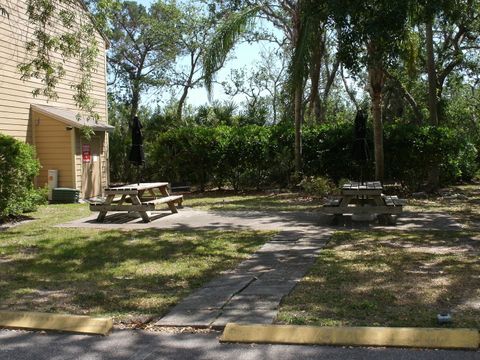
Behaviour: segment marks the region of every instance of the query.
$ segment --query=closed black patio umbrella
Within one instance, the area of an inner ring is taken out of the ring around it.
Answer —
[[[135,116],[133,120],[131,128],[132,134],[132,143],[129,156],[129,161],[137,167],[137,180],[140,184],[140,166],[145,165],[145,159],[143,147],[143,138],[141,129],[143,127],[138,117],[139,116]]]
[[[354,137],[355,137],[353,149],[353,158],[354,160],[360,168],[360,183],[364,181],[363,177],[366,164],[369,160],[369,156],[367,140],[367,115],[363,110],[359,110],[356,115],[354,123]]]

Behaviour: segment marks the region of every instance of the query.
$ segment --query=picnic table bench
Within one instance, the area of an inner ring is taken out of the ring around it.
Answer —
[[[138,212],[142,218],[144,222],[150,222],[150,216],[148,212],[155,210],[157,205],[166,203],[173,214],[178,212],[176,205],[181,206],[183,201],[183,195],[170,195],[168,191],[168,182],[158,182],[154,183],[146,183],[132,184],[116,187],[110,187],[105,189],[106,200],[101,203],[94,203],[90,204],[90,211],[99,212],[97,219],[98,222],[104,222],[106,215],[109,211],[115,211]],[[120,199],[115,199],[120,195]]]
[[[396,223],[397,216],[402,213],[406,200],[400,199],[396,196],[387,196],[382,193],[383,187],[380,182],[368,182],[364,183],[348,183],[342,186],[340,196],[330,198],[320,210],[323,214],[334,215],[334,221],[338,221],[338,218],[345,214],[360,215],[375,215],[381,223],[392,225]]]

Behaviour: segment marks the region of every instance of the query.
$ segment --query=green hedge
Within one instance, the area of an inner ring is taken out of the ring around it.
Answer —
[[[202,189],[208,184],[221,187],[227,185],[232,186],[236,189],[259,188],[276,184],[282,186],[287,185],[293,172],[293,161],[294,129],[289,126],[281,125],[266,127],[252,125],[240,127],[193,127],[174,129],[163,133],[147,146],[147,172],[151,180],[166,179],[173,182],[184,181],[199,185]],[[441,180],[445,184],[462,179],[472,179],[477,168],[477,150],[466,134],[446,128],[422,127],[407,125],[386,125],[384,137],[386,179],[400,181],[414,189],[419,187],[427,177],[427,169],[431,163],[441,163]],[[341,179],[359,179],[361,170],[364,179],[373,178],[374,164],[372,158],[363,169],[353,160],[353,143],[354,139],[352,123],[306,127],[303,132],[303,147],[304,175],[309,176],[327,176],[337,182]],[[370,141],[369,145],[371,157],[373,157],[373,145]],[[368,139],[372,138],[370,129]]]
[[[12,137],[0,134],[0,218],[18,215],[25,212],[34,210],[38,204],[45,201],[42,193],[35,190],[33,186],[33,179],[39,173],[40,165],[36,157],[33,147],[17,140]]]
[[[386,178],[401,181],[414,188],[419,186],[428,176],[428,170],[434,164],[440,164],[441,183],[450,184],[460,180],[469,180],[473,178],[478,167],[477,158],[477,149],[467,134],[452,129],[427,126],[419,127],[400,125],[393,125],[386,128],[385,137],[385,150]]]

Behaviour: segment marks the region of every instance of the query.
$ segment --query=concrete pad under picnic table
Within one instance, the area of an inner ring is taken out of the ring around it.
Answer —
[[[398,220],[396,226],[383,226],[373,223],[352,221],[347,215],[345,222],[335,226],[331,226],[331,217],[312,211],[297,212],[287,211],[272,212],[262,211],[206,211],[185,207],[174,215],[168,210],[151,212],[151,222],[144,223],[141,217],[126,213],[113,212],[107,216],[104,222],[100,223],[96,221],[96,214],[59,225],[57,227],[78,228],[117,229],[128,230],[149,229],[153,228],[187,230],[195,229],[214,230],[266,230],[299,231],[305,233],[314,233],[326,228],[336,229],[341,228],[366,228],[392,230],[462,230],[461,220],[445,213],[404,211]]]

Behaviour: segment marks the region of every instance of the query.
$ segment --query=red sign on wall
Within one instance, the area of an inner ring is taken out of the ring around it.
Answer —
[[[85,164],[86,161],[87,163],[91,161],[91,149],[90,144],[82,144],[82,160]]]

